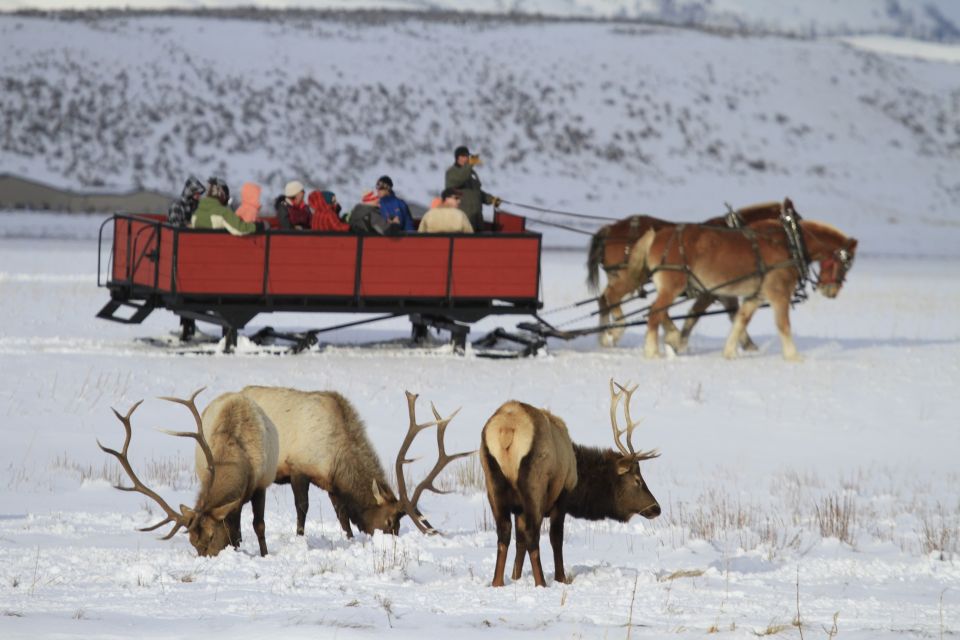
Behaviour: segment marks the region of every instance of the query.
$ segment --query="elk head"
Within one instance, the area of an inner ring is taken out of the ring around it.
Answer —
[[[641,421],[632,421],[630,413],[630,403],[632,395],[638,387],[637,385],[627,388],[610,379],[611,402],[610,415],[614,439],[618,452],[611,452],[618,457],[614,466],[617,476],[613,484],[614,492],[613,502],[616,506],[618,518],[625,522],[636,513],[650,520],[660,515],[661,509],[656,499],[649,489],[642,476],[639,462],[659,457],[660,453],[656,450],[635,452],[632,442],[632,434]],[[622,429],[618,426],[617,409],[621,399],[624,399],[624,415],[627,425]],[[627,437],[625,445],[621,439],[625,433]]]
[[[187,530],[191,544],[201,556],[215,556],[234,539],[225,520],[230,513],[241,505],[236,501],[221,505],[209,504],[208,496],[214,481],[215,473],[213,454],[203,434],[202,420],[194,399],[205,389],[201,388],[188,399],[165,397],[161,399],[184,405],[190,409],[196,422],[197,432],[182,432],[164,431],[171,435],[195,439],[206,458],[208,476],[202,483],[197,503],[192,509],[182,504],[179,512],[170,507],[157,493],[145,485],[137,476],[128,459],[128,448],[132,437],[131,416],[144,400],[137,401],[124,417],[113,408],[114,413],[124,426],[125,438],[121,451],[108,448],[97,442],[101,450],[115,457],[132,482],[132,487],[116,485],[118,490],[141,493],[155,501],[166,514],[166,518],[153,525],[139,529],[141,531],[152,531],[167,524],[173,524],[172,528],[162,539],[170,539],[182,528]]]
[[[418,424],[416,420],[415,406],[418,395],[405,391],[408,406],[409,422],[408,431],[399,450],[395,465],[399,499],[393,503],[385,499],[374,481],[374,494],[378,502],[382,504],[384,521],[390,528],[383,529],[396,535],[399,531],[399,521],[405,515],[409,515],[415,526],[424,534],[433,535],[438,533],[421,513],[416,505],[425,490],[440,494],[450,493],[437,488],[433,483],[441,471],[451,462],[457,459],[474,454],[475,451],[447,454],[445,450],[444,437],[447,426],[460,410],[458,409],[446,418],[442,417],[431,402],[431,409],[434,416],[434,421]],[[415,461],[406,457],[413,441],[420,432],[432,426],[437,426],[438,460],[424,479],[415,487],[411,497],[407,491],[403,465]]]

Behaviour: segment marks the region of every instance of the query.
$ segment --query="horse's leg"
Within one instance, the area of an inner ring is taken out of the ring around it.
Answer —
[[[683,274],[663,271],[656,274],[654,279],[658,295],[650,310],[647,320],[647,332],[645,337],[644,354],[646,358],[656,358],[660,356],[659,345],[659,328],[661,323],[671,322],[667,316],[670,306],[685,286]]]
[[[721,297],[719,300],[726,310],[732,323],[739,309],[739,303],[737,297]],[[739,339],[740,347],[745,351],[757,351],[758,347],[752,340],[745,328]]]
[[[725,345],[723,353],[724,357],[728,359],[732,359],[737,357],[737,347],[743,333],[744,333],[754,313],[759,306],[760,300],[756,298],[748,298],[741,305],[734,319],[732,328]]]
[[[793,340],[789,315],[789,296],[783,296],[770,301],[773,308],[775,323],[781,339],[783,356],[785,360],[797,362],[802,361],[802,356],[800,356]]]
[[[662,324],[664,331],[664,342],[672,348],[674,352],[679,353],[683,347],[681,337],[681,333],[669,315],[669,310],[662,316]]]
[[[708,293],[702,293],[696,299],[690,311],[690,316],[685,321],[682,330],[677,338],[677,346],[672,345],[676,351],[680,352],[686,350],[690,336],[699,319],[699,316],[718,298]],[[667,336],[668,344],[671,337]]]
[[[600,299],[600,326],[604,326],[611,322],[611,315],[613,323],[620,323],[623,319],[623,314],[620,302],[629,292],[636,288],[636,285],[626,269],[621,269],[608,278],[608,283]],[[615,346],[620,340],[625,331],[625,327],[611,327],[601,332],[599,338],[601,346],[608,347]]]

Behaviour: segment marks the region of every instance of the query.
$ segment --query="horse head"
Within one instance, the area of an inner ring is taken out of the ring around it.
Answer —
[[[819,262],[820,271],[816,281],[816,289],[827,298],[835,298],[839,293],[848,272],[852,268],[858,242],[855,238],[848,237],[835,228],[827,224],[803,220],[802,224],[811,262]]]

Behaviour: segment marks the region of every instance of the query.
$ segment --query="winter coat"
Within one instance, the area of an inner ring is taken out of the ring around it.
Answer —
[[[245,182],[241,189],[241,203],[236,212],[238,217],[247,222],[255,222],[258,218],[261,207],[261,187],[255,183]]]
[[[318,191],[312,191],[308,198],[309,205],[313,212],[310,225],[311,230],[346,232],[350,230],[350,225],[340,220],[331,204],[324,199],[322,192]]]
[[[312,212],[305,201],[298,205],[291,204],[284,196],[279,196],[275,202],[275,208],[277,215],[280,229],[309,229],[311,221]]]
[[[445,179],[445,187],[459,189],[462,195],[461,208],[467,216],[475,230],[482,231],[483,227],[482,204],[493,204],[493,196],[481,190],[481,183],[472,165],[468,163],[462,166],[454,165],[447,169]]]
[[[419,233],[473,233],[474,231],[466,214],[460,209],[453,207],[445,207],[441,206],[430,209],[426,212],[420,222]]]
[[[351,211],[349,219],[349,223],[350,231],[359,234],[395,235],[402,232],[400,225],[387,223],[380,213],[379,208],[375,206],[359,203]]]
[[[175,226],[181,227],[185,227],[189,225],[191,218],[196,209],[198,204],[198,199],[194,198],[189,186],[184,188],[180,198],[172,202],[168,209],[168,223]]]
[[[414,223],[407,204],[392,192],[387,195],[380,198],[379,203],[380,211],[384,218],[388,222],[395,217],[399,219],[399,226],[405,231],[415,231]]]
[[[240,219],[235,212],[223,205],[215,198],[207,196],[201,199],[197,208],[192,217],[191,226],[197,229],[225,229],[231,234],[237,236],[246,235],[254,232],[258,229],[256,223],[248,222]]]

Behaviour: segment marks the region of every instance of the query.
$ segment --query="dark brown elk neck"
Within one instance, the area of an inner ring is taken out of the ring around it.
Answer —
[[[628,514],[626,518],[616,503],[618,475],[616,469],[618,454],[611,449],[600,449],[574,444],[574,451],[577,462],[578,481],[576,487],[561,498],[560,503],[565,512],[572,516],[585,519],[594,520],[609,518],[624,521],[630,519]]]
[[[215,466],[214,484],[210,487],[207,480],[202,483],[198,496],[198,507],[201,503],[208,509],[217,507],[239,499],[245,499],[252,493],[254,480],[249,464],[241,460],[227,460],[216,461]]]

